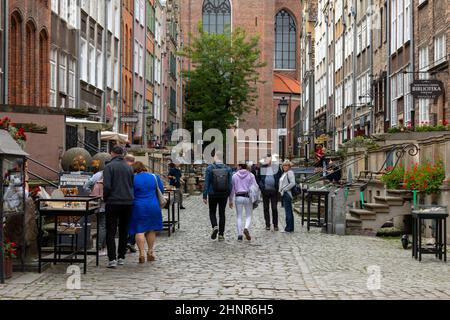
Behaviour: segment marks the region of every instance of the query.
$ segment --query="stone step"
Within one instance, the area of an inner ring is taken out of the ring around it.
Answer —
[[[376,213],[373,211],[368,210],[364,209],[350,209],[349,211],[351,215],[360,219],[361,220],[376,220]]]
[[[383,196],[374,196],[375,201],[378,203],[387,204],[390,206],[403,206],[404,202],[404,199],[401,197]]]
[[[346,216],[346,226],[349,227],[358,227],[360,228],[362,224],[362,221],[358,218],[353,216],[349,213],[347,213]]]
[[[388,204],[380,203],[364,203],[364,207],[377,213],[389,213],[389,206]]]

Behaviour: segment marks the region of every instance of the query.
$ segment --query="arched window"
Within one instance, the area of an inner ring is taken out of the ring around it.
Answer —
[[[208,33],[213,33],[222,34],[225,32],[226,28],[231,26],[231,5],[229,0],[205,0],[203,4],[203,30]]]
[[[23,72],[22,68],[23,64],[22,53],[23,48],[22,45],[22,18],[18,12],[14,12],[11,16],[10,23],[10,38],[9,42],[11,45],[10,51],[11,53],[9,77],[9,98],[10,104],[22,104],[23,86],[22,80],[23,78]]]
[[[40,33],[39,42],[39,54],[40,58],[39,69],[39,76],[41,77],[39,81],[40,85],[40,93],[39,97],[41,106],[48,106],[49,102],[49,81],[50,83],[49,75],[49,47],[48,34],[46,30],[42,30]]]
[[[296,69],[296,46],[297,42],[296,35],[296,25],[293,17],[286,10],[282,10],[277,13],[275,20],[275,58],[274,56],[275,63],[275,69]]]
[[[26,54],[26,62],[25,60],[26,72],[27,87],[26,94],[26,103],[30,106],[35,106],[36,104],[37,89],[36,68],[35,64],[36,54],[36,28],[35,24],[30,20],[26,25],[26,47],[27,45]]]

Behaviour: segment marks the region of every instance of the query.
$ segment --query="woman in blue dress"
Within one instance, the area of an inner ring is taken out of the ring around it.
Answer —
[[[129,229],[129,234],[135,234],[137,245],[139,249],[139,263],[145,263],[145,241],[148,246],[147,257],[147,261],[154,261],[155,257],[153,253],[153,249],[157,231],[163,230],[163,223],[162,212],[160,208],[157,192],[157,186],[164,193],[164,186],[159,176],[147,172],[147,169],[142,162],[136,162],[133,167],[135,173],[134,182],[134,199],[132,215],[130,220]]]

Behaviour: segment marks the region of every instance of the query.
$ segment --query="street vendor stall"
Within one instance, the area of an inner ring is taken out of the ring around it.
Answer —
[[[0,220],[1,224],[0,233],[0,283],[4,283],[5,277],[5,264],[8,268],[12,268],[12,263],[11,258],[8,253],[4,248],[8,245],[5,238],[4,231],[5,226],[9,218],[19,215],[24,215],[25,207],[25,160],[28,155],[14,140],[8,131],[0,130],[0,173],[1,171],[0,182],[1,186],[0,191]],[[18,244],[20,251],[20,257],[23,265],[24,244],[23,229],[22,236]]]
[[[97,267],[99,263],[99,249],[98,236],[96,239],[94,250],[89,250],[89,242],[88,225],[90,217],[95,215],[98,222],[98,216],[100,205],[100,197],[74,197],[67,195],[61,198],[40,199],[38,206],[39,215],[38,220],[39,235],[38,240],[39,266],[39,272],[41,272],[43,263],[47,262],[51,262],[55,264],[59,262],[68,263],[83,263],[85,274],[87,270],[88,255],[95,255]],[[55,238],[52,248],[43,248],[42,243],[42,235],[43,217],[53,218],[54,222]],[[62,243],[61,237],[69,235],[74,239],[68,244]],[[78,244],[78,237],[80,233],[83,238],[81,249]],[[99,226],[97,223],[97,235],[99,231]]]

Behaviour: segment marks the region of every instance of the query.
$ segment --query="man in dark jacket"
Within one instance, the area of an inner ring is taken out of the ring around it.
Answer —
[[[271,223],[270,222],[270,218],[269,205],[271,205],[272,213],[272,220],[274,228],[274,231],[278,231],[278,212],[277,208],[278,198],[279,181],[281,177],[282,173],[278,165],[272,164],[271,156],[268,156],[265,160],[259,171],[259,173],[257,177],[257,181],[261,191],[263,198],[263,203],[264,215],[266,226],[266,230],[270,230]]]
[[[168,171],[169,184],[179,189],[179,194],[180,200],[179,198],[180,204],[180,209],[183,210],[186,208],[183,205],[183,195],[181,187],[182,181],[182,172],[173,162],[169,164],[169,173]]]
[[[124,157],[125,150],[119,146],[115,146],[111,153],[112,159],[105,167],[103,174],[103,182],[104,186],[103,193],[104,199],[106,206],[106,228],[107,248],[109,261],[108,268],[114,268],[118,265],[123,265],[127,249],[128,227],[129,219],[131,214],[134,197],[133,184],[134,177],[132,168],[125,162]],[[118,226],[119,228],[118,259],[117,261],[115,238]]]
[[[224,241],[225,219],[225,213],[226,207],[232,186],[232,171],[230,167],[224,164],[222,160],[223,156],[223,152],[217,151],[214,158],[214,163],[208,166],[205,173],[205,179],[203,195],[203,200],[205,204],[209,204],[209,211],[211,224],[213,229],[211,239],[216,240],[218,233],[219,235],[218,241]],[[219,213],[219,227],[217,223],[217,206]],[[219,179],[224,181],[220,181],[220,186],[216,185]],[[219,187],[224,190],[217,190]],[[225,178],[223,180],[219,177]]]

